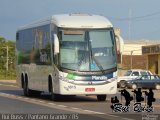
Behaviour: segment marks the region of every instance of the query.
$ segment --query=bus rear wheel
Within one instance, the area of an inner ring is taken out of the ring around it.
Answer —
[[[25,80],[23,90],[25,96],[30,96],[31,94],[31,92],[28,87],[28,84]]]
[[[97,100],[100,101],[105,101],[107,96],[108,95],[97,95]]]
[[[24,82],[24,84],[23,91],[25,96],[32,97],[37,96],[35,97],[40,96],[41,92],[42,91],[37,91],[29,89],[28,87],[28,83],[26,82]]]

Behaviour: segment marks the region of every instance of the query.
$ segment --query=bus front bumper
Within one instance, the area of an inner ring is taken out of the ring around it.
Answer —
[[[117,92],[117,81],[115,80],[111,82],[104,82],[90,81],[86,82],[82,81],[75,81],[71,83],[72,82],[68,82],[61,80],[60,81],[60,86],[59,91],[60,89],[59,93],[63,95],[94,95],[109,94],[116,94]]]

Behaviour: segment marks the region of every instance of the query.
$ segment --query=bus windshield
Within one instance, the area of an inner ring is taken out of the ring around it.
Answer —
[[[86,30],[82,29],[60,29],[58,35],[60,42],[60,64],[62,68],[79,71],[101,71],[113,68],[117,67],[116,66],[116,53],[114,36],[113,29],[95,29],[97,30],[90,29]]]

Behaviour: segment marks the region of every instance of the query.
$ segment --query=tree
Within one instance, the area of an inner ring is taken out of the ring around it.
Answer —
[[[3,37],[0,37],[0,77],[5,75],[6,76],[8,77],[10,74],[14,74],[15,77],[15,41],[11,41],[7,40]],[[7,45],[8,47],[8,71],[5,70],[7,70],[6,67],[7,63],[6,65],[7,61]],[[0,79],[2,79],[1,77]]]
[[[5,47],[5,42],[6,42],[5,38],[1,37],[0,38],[0,68],[1,70],[5,69],[5,59],[4,59],[6,55],[6,52],[4,51],[6,51],[4,47]]]
[[[5,43],[6,40],[4,40],[6,39],[0,36],[0,43]]]

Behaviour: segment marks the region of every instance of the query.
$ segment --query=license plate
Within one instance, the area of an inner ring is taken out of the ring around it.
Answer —
[[[85,92],[94,92],[95,90],[95,88],[85,88]]]

